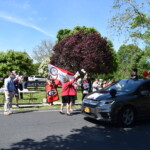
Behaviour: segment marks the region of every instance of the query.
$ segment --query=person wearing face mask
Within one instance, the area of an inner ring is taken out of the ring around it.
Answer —
[[[4,111],[4,115],[8,115],[12,114],[12,102],[15,92],[16,88],[15,90],[14,81],[13,73],[11,72],[9,72],[7,80],[6,78],[4,82],[5,94],[5,98]]]

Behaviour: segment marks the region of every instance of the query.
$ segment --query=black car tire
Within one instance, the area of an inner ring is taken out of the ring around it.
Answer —
[[[119,117],[119,123],[123,126],[127,127],[132,125],[134,123],[135,117],[135,113],[134,108],[130,106],[128,106],[124,107],[120,112]]]

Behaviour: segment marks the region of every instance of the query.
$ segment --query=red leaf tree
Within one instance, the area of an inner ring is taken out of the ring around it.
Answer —
[[[81,70],[82,68],[86,70],[88,72],[92,74],[93,73],[108,73],[112,71],[115,65],[114,66],[115,60],[114,53],[112,49],[109,45],[106,39],[102,38],[99,33],[91,33],[85,34],[85,33],[81,31],[73,35],[67,37],[63,39],[58,43],[54,46],[53,50],[54,52],[51,58],[50,57],[51,62],[50,63],[57,66],[68,70],[74,73],[77,71]]]

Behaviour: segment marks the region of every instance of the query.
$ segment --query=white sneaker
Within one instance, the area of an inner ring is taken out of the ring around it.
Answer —
[[[70,109],[70,112],[73,112],[73,109]]]
[[[9,111],[9,114],[13,114],[13,112],[11,111]]]
[[[4,115],[10,115],[10,113],[8,112],[4,112]]]

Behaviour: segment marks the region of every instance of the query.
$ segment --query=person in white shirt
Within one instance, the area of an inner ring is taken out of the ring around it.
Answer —
[[[98,90],[99,88],[99,86],[98,79],[95,79],[92,85],[93,91],[93,92]]]

